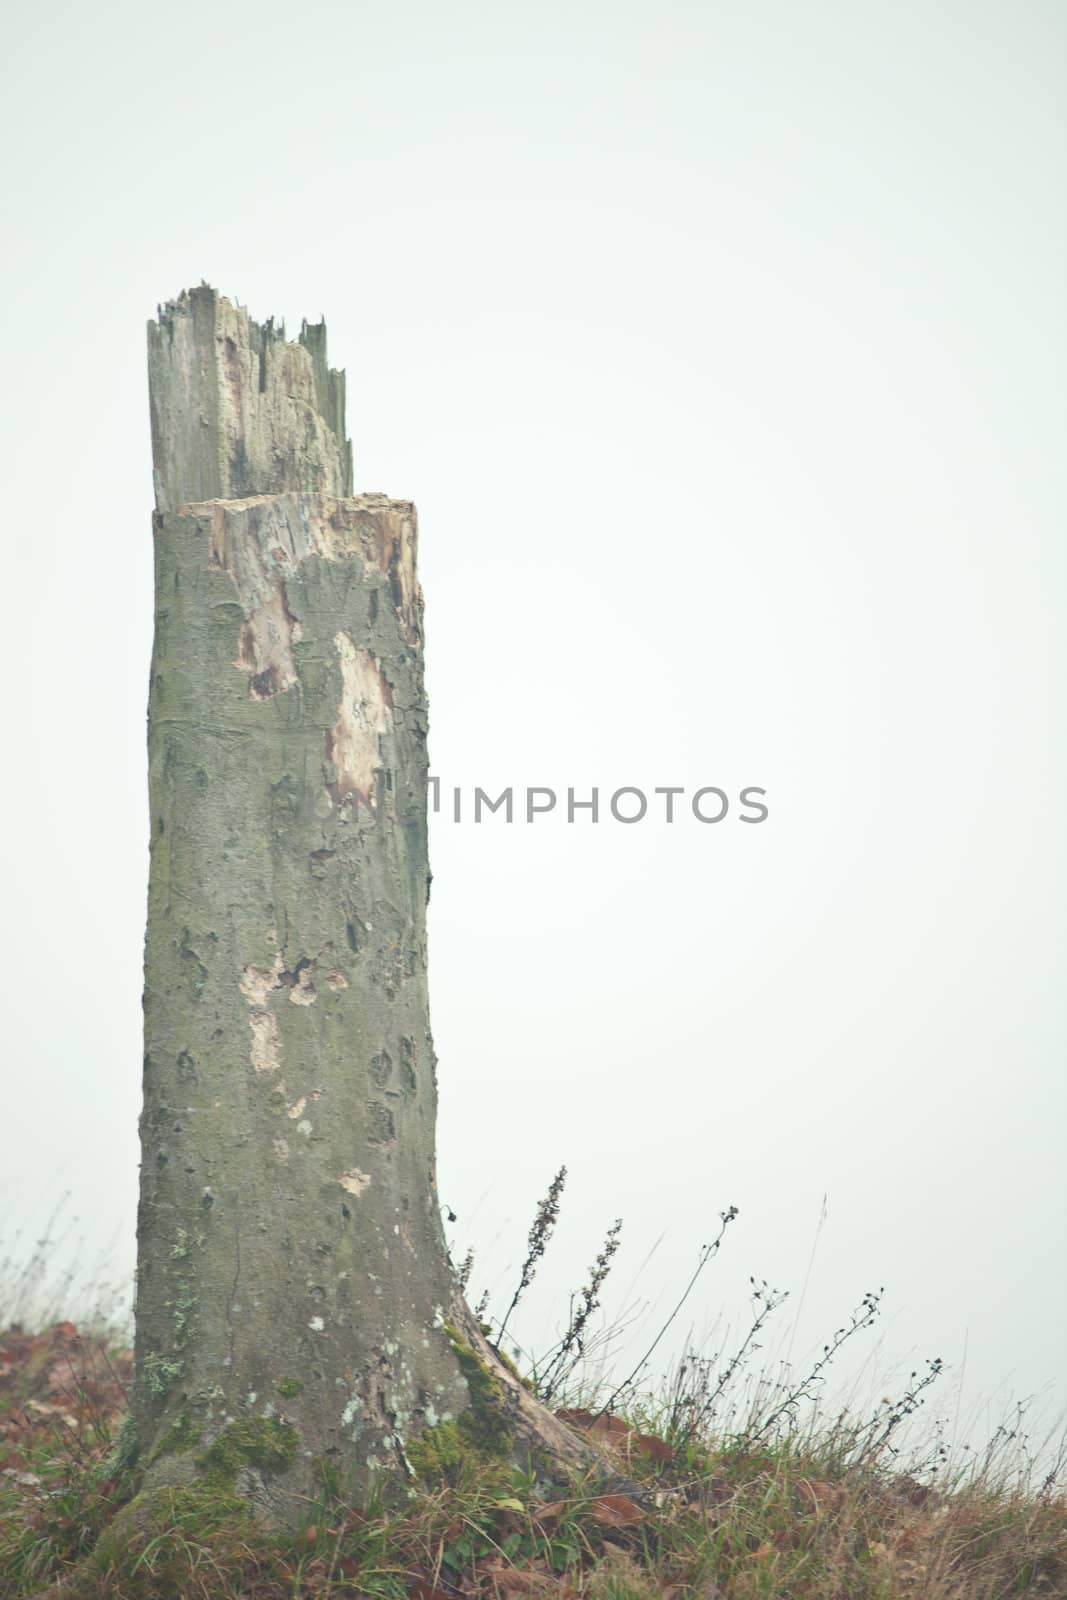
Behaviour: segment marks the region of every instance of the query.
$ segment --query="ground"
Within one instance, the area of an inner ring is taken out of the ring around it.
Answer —
[[[948,1487],[920,1481],[883,1460],[851,1461],[840,1431],[781,1433],[770,1443],[698,1439],[679,1418],[611,1415],[571,1407],[563,1416],[597,1445],[606,1469],[551,1493],[523,1473],[480,1468],[477,1459],[424,1464],[424,1477],[386,1505],[348,1506],[337,1485],[327,1485],[299,1534],[281,1537],[255,1526],[235,1493],[226,1460],[205,1488],[170,1491],[145,1508],[123,1466],[122,1424],[131,1353],[62,1321],[34,1336],[15,1327],[0,1335],[0,1596],[80,1600],[293,1600],[299,1597],[361,1597],[365,1600],[497,1600],[529,1595],[541,1600],[1003,1600],[1013,1596],[1067,1597],[1067,1502],[1049,1482],[1030,1490],[987,1471]]]

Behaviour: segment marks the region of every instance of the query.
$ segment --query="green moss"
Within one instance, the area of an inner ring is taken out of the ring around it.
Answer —
[[[530,1392],[533,1392],[533,1386],[528,1378],[524,1377],[513,1360],[501,1349],[494,1345],[493,1349],[495,1355],[505,1369],[525,1388]]]
[[[497,1379],[489,1367],[453,1326],[446,1324],[445,1329],[468,1388],[469,1404],[459,1417],[424,1430],[421,1439],[407,1444],[408,1458],[416,1475],[427,1480],[443,1479],[454,1484],[471,1472],[484,1482],[487,1469],[507,1459],[513,1441],[505,1419],[505,1397]]]
[[[445,1329],[468,1387],[470,1403],[458,1420],[458,1424],[471,1443],[486,1454],[500,1456],[507,1453],[511,1442],[504,1415],[504,1394],[492,1370],[464,1340],[453,1326],[446,1324]]]
[[[483,1334],[489,1343],[501,1365],[520,1383],[531,1393],[535,1392],[533,1383],[527,1378],[523,1376],[515,1363],[500,1346],[493,1342],[492,1335],[492,1324],[483,1321],[478,1324]]]
[[[162,1455],[187,1453],[200,1443],[201,1430],[184,1410],[154,1446],[147,1459],[149,1463],[157,1461]]]
[[[406,1446],[406,1454],[415,1474],[425,1481],[444,1480],[454,1485],[462,1475],[472,1454],[454,1419],[425,1429],[420,1440],[409,1442]]]
[[[294,1398],[302,1392],[304,1386],[300,1380],[290,1377],[283,1377],[275,1384],[276,1392],[284,1398]]]
[[[445,1330],[464,1376],[470,1393],[471,1409],[479,1409],[489,1404],[504,1400],[499,1384],[489,1367],[451,1324],[445,1324]]]
[[[203,1471],[206,1482],[217,1485],[232,1484],[241,1468],[254,1467],[267,1474],[280,1474],[291,1466],[296,1458],[298,1443],[296,1430],[289,1424],[273,1418],[250,1418],[229,1424],[216,1438],[206,1452],[197,1459],[197,1466]]]
[[[184,1532],[208,1534],[236,1522],[246,1526],[252,1519],[248,1505],[229,1487],[199,1483],[185,1487],[166,1487],[142,1492],[125,1506],[113,1524],[116,1532],[123,1536],[136,1532],[150,1535],[166,1528],[181,1528]]]
[[[172,1491],[172,1506],[176,1521],[183,1523],[199,1519],[204,1531],[234,1522],[246,1525],[253,1520],[248,1505],[233,1492],[216,1486],[196,1485]]]

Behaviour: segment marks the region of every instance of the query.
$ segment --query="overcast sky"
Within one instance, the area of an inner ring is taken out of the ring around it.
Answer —
[[[766,823],[643,820],[434,821],[431,980],[441,1090],[440,1169],[458,1248],[477,1247],[474,1286],[506,1299],[535,1201],[561,1161],[572,1171],[559,1237],[517,1332],[543,1340],[613,1217],[626,1218],[615,1307],[660,1239],[631,1302],[671,1301],[726,1205],[741,1213],[682,1322],[742,1317],[749,1273],[793,1289],[787,1337],[828,1198],[792,1353],[820,1344],[867,1288],[887,1286],[880,1360],[965,1362],[969,1399],[1062,1386],[1065,1339],[1062,729],[1054,707],[1062,674],[1065,316],[1064,8],[1054,0],[451,3],[43,4],[9,20],[3,53],[5,577],[4,990],[4,1229],[33,1228],[66,1187],[89,1252],[108,1245],[120,1274],[132,1268],[147,840],[144,723],[151,630],[151,483],[143,324],[158,302],[205,278],[261,318],[327,315],[332,362],[347,367],[357,486],[417,501],[427,613],[432,765],[444,788],[600,787],[766,788]]]

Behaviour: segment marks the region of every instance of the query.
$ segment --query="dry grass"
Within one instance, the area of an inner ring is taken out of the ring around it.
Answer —
[[[594,1337],[591,1321],[620,1240],[615,1222],[571,1306],[569,1326],[553,1349],[528,1364],[531,1385],[594,1443],[605,1466],[597,1476],[549,1486],[522,1472],[479,1472],[451,1484],[413,1484],[405,1495],[357,1508],[336,1488],[308,1507],[299,1533],[279,1537],[255,1526],[235,1498],[177,1491],[154,1502],[150,1522],[131,1504],[137,1484],[119,1468],[116,1443],[132,1361],[121,1325],[98,1316],[91,1334],[61,1320],[34,1334],[13,1325],[0,1335],[0,1600],[326,1600],[698,1600],[1067,1600],[1067,1501],[1059,1487],[1064,1454],[1033,1459],[1021,1420],[1000,1429],[981,1456],[952,1459],[937,1427],[915,1436],[915,1424],[943,1366],[934,1360],[868,1415],[854,1409],[825,1416],[819,1398],[826,1367],[878,1317],[882,1291],[865,1295],[806,1371],[781,1368],[773,1379],[751,1365],[766,1327],[787,1296],[753,1279],[751,1326],[732,1349],[683,1355],[655,1400],[647,1395],[648,1362],[664,1330],[620,1382],[594,1377],[613,1332]],[[71,1282],[54,1276],[47,1240],[16,1275],[0,1264],[0,1322],[56,1304]],[[497,1322],[497,1337],[532,1277],[556,1219],[562,1173],[537,1213],[518,1290]],[[663,1327],[674,1321],[737,1213],[730,1207]]]
[[[840,1417],[829,1427],[784,1428],[772,1442],[695,1436],[661,1408],[657,1419],[570,1410],[569,1420],[596,1440],[613,1473],[633,1484],[628,1493],[607,1494],[590,1479],[552,1490],[517,1472],[511,1480],[420,1487],[399,1509],[354,1508],[336,1495],[310,1507],[301,1533],[280,1539],[252,1526],[234,1503],[194,1504],[176,1495],[169,1513],[146,1527],[117,1516],[132,1486],[108,1469],[108,1454],[121,1411],[129,1356],[81,1336],[66,1322],[36,1337],[11,1331],[0,1337],[0,1593],[5,1600],[48,1592],[88,1600],[287,1600],[291,1597],[375,1597],[379,1600],[503,1600],[525,1594],[558,1600],[996,1600],[1067,1595],[1067,1503],[1050,1482],[1032,1488],[1021,1482],[1007,1443],[949,1486],[901,1473],[886,1453],[857,1455],[860,1430]]]

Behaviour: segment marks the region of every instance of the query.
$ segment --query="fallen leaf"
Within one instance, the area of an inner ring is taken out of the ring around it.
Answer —
[[[482,1570],[490,1578],[498,1591],[505,1594],[527,1594],[533,1592],[541,1592],[553,1585],[553,1580],[548,1574],[523,1568],[518,1568],[502,1564],[489,1563]]]
[[[593,1521],[601,1526],[618,1527],[627,1526],[644,1519],[645,1512],[628,1496],[620,1494],[610,1494],[599,1497],[592,1502],[590,1509],[590,1515]]]
[[[446,1592],[427,1582],[416,1581],[408,1587],[407,1592],[410,1600],[454,1600]]]
[[[631,1446],[636,1452],[656,1461],[672,1461],[674,1457],[673,1449],[663,1440],[653,1435],[635,1434],[631,1441]]]
[[[844,1490],[839,1486],[826,1481],[802,1477],[797,1479],[797,1488],[815,1510],[822,1512],[839,1509],[844,1500]]]
[[[629,1435],[631,1431],[628,1425],[622,1418],[609,1414],[595,1417],[588,1427],[587,1431],[596,1436],[605,1437],[612,1440],[625,1440]]]

